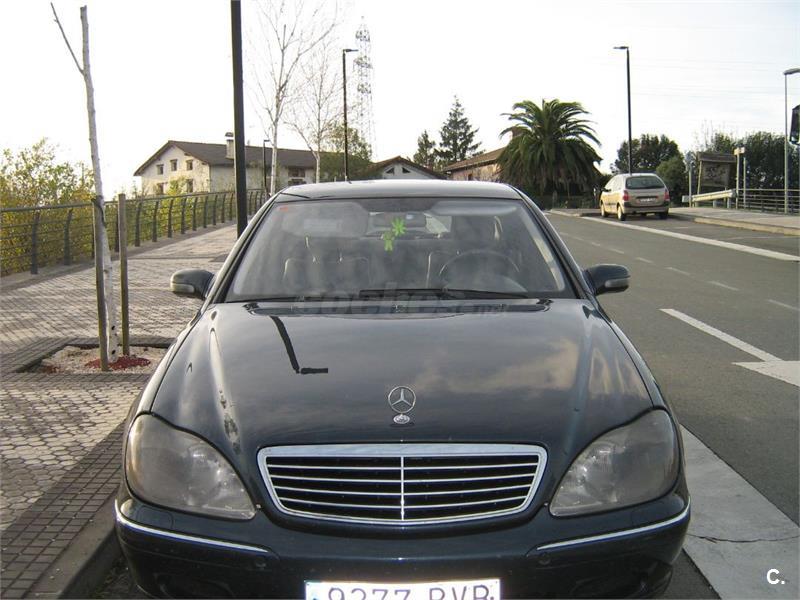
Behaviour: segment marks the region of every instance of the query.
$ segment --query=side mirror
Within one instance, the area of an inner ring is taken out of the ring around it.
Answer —
[[[170,282],[170,290],[175,294],[179,296],[196,298],[204,300],[212,279],[214,275],[207,271],[199,269],[186,269],[175,272],[172,276]]]
[[[611,191],[610,188],[605,187],[601,190],[604,192],[609,192]]]
[[[586,273],[594,287],[596,296],[605,293],[616,293],[624,291],[629,288],[630,274],[627,268],[621,265],[605,264],[593,266],[587,269]]]

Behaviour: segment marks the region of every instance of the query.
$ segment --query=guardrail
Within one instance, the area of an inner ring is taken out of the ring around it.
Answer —
[[[800,211],[800,190],[794,189],[789,190],[788,205],[786,202],[785,191],[781,189],[739,189],[737,195],[737,190],[731,189],[709,193],[692,195],[690,206],[696,206],[705,202],[711,202],[715,208],[729,208],[763,212],[782,213],[786,212],[796,214]]]
[[[67,265],[92,257],[94,252],[93,225],[93,207],[91,203],[5,208],[0,209],[0,274],[7,275],[27,270],[35,275],[41,266],[59,264]],[[235,192],[201,192],[183,195],[130,198],[125,201],[128,245],[137,247],[144,243],[223,223],[236,218]],[[105,202],[105,218],[110,247],[114,251],[119,252],[118,206],[116,201]],[[263,190],[249,190],[247,194],[248,215],[252,214],[264,203],[266,196]]]

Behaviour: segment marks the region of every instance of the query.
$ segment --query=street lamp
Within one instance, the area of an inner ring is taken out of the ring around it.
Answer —
[[[347,114],[347,90],[346,67],[346,54],[350,52],[357,52],[357,49],[347,48],[342,49],[342,63],[343,85],[343,114],[344,136],[344,177],[345,181],[349,181],[348,161],[348,137]]]
[[[628,46],[617,46],[613,49],[621,50],[625,50],[626,54],[627,87],[628,120],[628,172],[630,175],[633,171],[632,156],[632,136],[631,113],[631,98],[630,75],[630,55]]]
[[[271,142],[270,138],[265,138],[262,142],[262,162],[263,180],[264,190],[266,195],[268,189],[267,184],[267,179],[266,156],[266,144]]]
[[[795,74],[800,73],[800,68],[792,68],[784,71],[785,103],[784,115],[785,119],[784,161],[784,190],[785,194],[784,201],[784,212],[789,213],[789,153],[788,130],[788,76]]]

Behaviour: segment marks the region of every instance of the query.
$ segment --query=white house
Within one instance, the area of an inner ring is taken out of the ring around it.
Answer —
[[[392,158],[382,161],[373,164],[368,173],[369,176],[376,179],[445,179],[444,175],[423,165],[418,164],[401,156],[397,156]]]
[[[228,139],[226,144],[215,144],[169,140],[139,167],[133,174],[141,178],[141,188],[145,194],[162,195],[171,189],[181,192],[210,191],[225,191],[234,189],[233,140]],[[315,164],[313,155],[309,150],[282,149],[278,148],[278,180],[275,185],[278,189],[290,185],[314,182]],[[271,169],[272,153],[271,148],[266,148],[266,165],[263,160],[263,148],[258,146],[245,146],[247,189],[260,189],[264,187],[265,168],[268,180]]]

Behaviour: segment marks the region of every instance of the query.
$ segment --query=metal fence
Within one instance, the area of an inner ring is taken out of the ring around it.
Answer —
[[[795,189],[789,190],[788,203],[787,203],[784,189],[743,189],[737,190],[732,189],[716,192],[692,195],[691,200],[691,206],[696,206],[705,203],[711,203],[713,207],[776,213],[787,213],[796,214],[800,211],[800,190]]]
[[[0,209],[0,274],[5,275],[28,270],[35,275],[42,266],[58,264],[69,265],[92,257],[94,250],[93,227],[93,208],[91,203],[80,204],[6,208]],[[202,192],[184,195],[131,198],[125,202],[128,245],[138,247],[144,242],[157,240],[223,223],[236,218],[235,192]],[[105,202],[106,228],[112,250],[119,252],[118,202]],[[263,190],[247,191],[248,216],[252,214],[264,203],[266,196]]]

